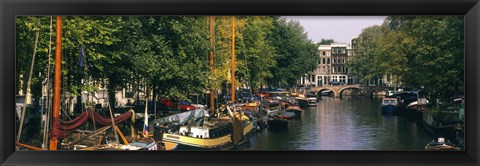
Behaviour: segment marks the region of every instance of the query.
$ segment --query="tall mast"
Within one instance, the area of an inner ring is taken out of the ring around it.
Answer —
[[[61,82],[60,84],[61,78],[61,63],[62,55],[61,57],[62,43],[62,17],[60,16],[56,16],[56,33],[55,60],[54,81],[54,91],[53,108],[53,112],[52,129],[56,128],[58,124],[60,108],[60,90]],[[57,138],[50,138],[50,150],[57,150]]]
[[[234,103],[235,99],[235,16],[232,16],[232,56],[231,77],[231,102]]]
[[[50,63],[52,42],[51,40],[52,36],[53,18],[54,17],[50,16],[50,25],[49,40],[48,59],[47,73],[46,90],[47,94],[46,107],[46,116],[45,114],[46,119],[44,123],[43,130],[44,130],[43,137],[42,149],[47,149],[48,142],[47,144],[48,138],[48,131],[50,119],[50,105],[49,105],[51,100],[50,99]]]
[[[30,70],[27,83],[27,87],[26,91],[25,98],[22,109],[20,121],[19,129],[17,134],[16,141],[18,144],[20,142],[20,138],[22,133],[24,120],[27,104],[30,103],[30,89],[32,77],[33,69],[35,62],[36,53],[38,41],[39,34],[39,30],[36,30],[35,34],[35,38],[34,49],[32,58],[31,63]]]
[[[210,36],[210,60],[209,62],[211,75],[212,74],[214,73],[214,52],[213,54],[214,46],[214,21],[213,23],[214,18],[213,16],[209,16],[209,20]],[[214,113],[215,105],[214,101],[215,99],[215,95],[213,87],[213,84],[211,84],[210,91],[210,114],[213,115]]]

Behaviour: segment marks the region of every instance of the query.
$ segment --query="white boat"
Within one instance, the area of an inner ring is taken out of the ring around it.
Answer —
[[[426,98],[420,98],[416,101],[414,101],[408,104],[405,109],[410,110],[414,110],[423,111],[425,107],[429,102]]]
[[[395,113],[397,110],[399,106],[399,102],[398,102],[397,98],[390,97],[386,97],[382,99],[382,101],[381,108],[383,113]]]
[[[316,106],[317,102],[318,99],[315,97],[309,97],[307,98],[308,106]]]

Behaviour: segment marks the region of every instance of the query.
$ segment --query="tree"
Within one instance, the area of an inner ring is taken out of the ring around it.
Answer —
[[[320,42],[317,44],[322,45],[329,45],[333,43],[334,43],[336,42],[332,39],[324,39],[322,38]]]
[[[272,74],[270,70],[276,66],[275,55],[275,48],[267,38],[268,36],[272,34],[274,17],[256,16],[247,17],[239,18],[245,20],[245,27],[241,29],[240,34],[242,35],[238,35],[238,46],[237,44],[238,52],[237,50],[238,55],[237,58],[240,63],[238,66],[238,77],[245,82],[251,87],[258,87],[267,79],[272,77]]]
[[[386,19],[383,25],[370,27],[363,30],[360,36],[356,53],[349,64],[355,74],[366,80],[385,75],[394,75],[398,78],[398,82],[412,89],[419,89],[423,87],[425,91],[429,92],[433,98],[438,98],[448,102],[452,96],[463,94],[464,78],[463,36],[464,32],[463,28],[464,22],[462,17],[454,16],[391,16]]]
[[[434,97],[439,98],[445,101],[449,101],[452,96],[463,94],[463,89],[458,87],[464,87],[464,37],[464,22],[463,17],[455,16],[438,16],[434,17],[420,16],[413,17],[401,16],[396,16],[387,18],[389,28],[394,31],[401,33],[413,40],[411,45],[405,45],[406,49],[410,51],[409,61],[411,70],[410,75],[405,76],[405,81],[410,80],[417,80],[414,82],[410,82],[409,85],[419,89],[423,85],[427,91],[431,92]]]
[[[273,77],[270,83],[273,85],[283,84],[294,85],[297,79],[305,74],[314,70],[317,66],[317,62],[319,61],[319,57],[316,45],[310,40],[308,38],[303,28],[298,21],[288,21],[282,18],[275,21],[273,33],[269,38],[272,44],[276,47],[275,58],[276,58],[277,66],[271,70]]]

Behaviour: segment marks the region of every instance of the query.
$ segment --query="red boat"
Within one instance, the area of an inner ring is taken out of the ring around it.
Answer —
[[[295,113],[291,112],[284,112],[281,114],[276,116],[279,118],[284,119],[292,119],[297,115]]]
[[[303,109],[301,109],[301,107],[294,105],[290,105],[292,106],[288,106],[285,110],[287,112],[291,112],[295,113],[295,116],[300,117],[303,111]]]

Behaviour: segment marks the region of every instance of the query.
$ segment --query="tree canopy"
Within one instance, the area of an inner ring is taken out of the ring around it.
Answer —
[[[448,100],[456,95],[462,95],[464,92],[464,21],[462,16],[389,16],[382,26],[375,26],[364,29],[358,38],[358,44],[355,55],[350,62],[351,67],[355,75],[361,76],[361,79],[367,80],[380,77],[384,75],[393,75],[397,78],[396,82],[401,85],[415,89],[420,89],[422,88],[434,98],[439,98],[444,100]]]
[[[107,88],[111,97],[109,102],[114,102],[114,92],[119,89],[129,87],[137,91],[144,91],[148,89],[138,89],[138,87],[146,87],[160,95],[181,99],[186,98],[190,94],[201,93],[212,85],[218,90],[230,80],[231,48],[231,26],[232,17],[223,16],[215,18],[215,47],[211,48],[209,42],[208,17],[202,16],[161,16],[157,17],[121,16],[64,16],[63,20],[62,91],[73,96],[79,96],[83,91],[92,92],[98,91],[100,86]],[[314,69],[316,63],[312,59],[318,58],[315,45],[308,39],[306,34],[298,22],[285,20],[284,18],[267,16],[241,16],[236,18],[235,37],[236,61],[237,67],[235,75],[238,86],[248,86],[254,88],[267,84],[278,85],[278,83],[291,85],[304,74]],[[41,96],[41,85],[46,79],[46,75],[51,75],[53,70],[53,55],[48,59],[49,52],[54,53],[54,42],[49,41],[55,39],[55,19],[51,20],[51,16],[18,16],[17,21],[17,78],[26,80],[34,43],[35,33],[39,32],[38,52],[36,60],[32,93],[37,97]],[[210,73],[208,65],[210,49],[215,51],[215,73]],[[25,89],[25,83],[22,87],[17,81],[17,92],[21,89]],[[50,74],[46,71],[50,60]],[[54,31],[50,32],[50,23]]]

